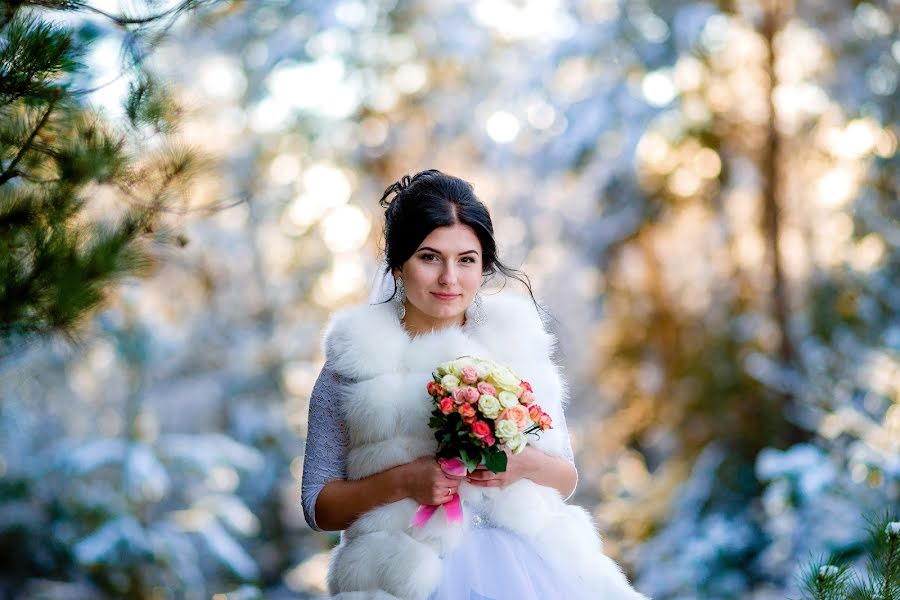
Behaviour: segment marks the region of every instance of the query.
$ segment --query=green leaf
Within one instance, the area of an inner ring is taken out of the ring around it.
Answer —
[[[473,456],[468,452],[464,449],[460,449],[460,457],[466,466],[468,472],[474,471],[477,467],[479,463],[480,456]]]
[[[495,473],[504,472],[507,470],[507,462],[508,462],[506,453],[502,451],[485,451],[484,462],[487,469]]]

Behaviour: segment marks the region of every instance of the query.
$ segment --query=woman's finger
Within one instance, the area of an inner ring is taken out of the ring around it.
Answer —
[[[458,492],[457,488],[449,486],[447,486],[435,491],[434,495],[436,500],[438,500],[437,504],[442,504],[448,502],[453,498],[453,494]]]

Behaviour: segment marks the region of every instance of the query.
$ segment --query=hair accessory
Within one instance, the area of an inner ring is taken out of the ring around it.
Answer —
[[[385,190],[382,197],[378,203],[383,207],[388,209],[399,194],[407,189],[412,181],[412,177],[410,175],[406,174],[397,181],[388,186]],[[390,200],[386,199],[393,193],[397,194]]]

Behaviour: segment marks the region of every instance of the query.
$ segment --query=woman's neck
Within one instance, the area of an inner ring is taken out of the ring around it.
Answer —
[[[446,319],[435,319],[423,313],[417,309],[407,301],[405,304],[406,309],[404,318],[402,319],[401,323],[408,333],[412,335],[416,335],[428,333],[450,327],[462,327],[466,321],[466,316],[464,312],[454,317]]]

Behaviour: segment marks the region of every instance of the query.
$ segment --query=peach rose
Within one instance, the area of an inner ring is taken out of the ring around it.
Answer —
[[[541,430],[545,430],[551,428],[552,420],[549,414],[543,413],[539,418],[537,422]]]
[[[481,382],[477,384],[477,388],[480,395],[488,395],[496,397],[497,395],[497,391],[495,387],[491,384],[486,382]]]
[[[531,418],[528,409],[521,405],[517,404],[503,411],[499,417],[500,420],[507,419],[514,421],[518,430],[523,432],[531,423]]]
[[[468,424],[472,424],[476,419],[476,412],[474,407],[471,404],[465,403],[460,405],[458,409],[464,423]]]
[[[474,384],[478,379],[479,374],[477,368],[473,366],[466,366],[461,369],[461,379],[463,383],[470,384]]]
[[[439,405],[440,409],[443,414],[448,415],[454,411],[454,403],[453,398],[447,397],[440,400]]]
[[[543,413],[542,408],[537,403],[527,406],[530,418],[537,424],[538,420]]]

